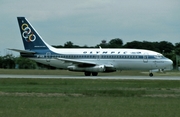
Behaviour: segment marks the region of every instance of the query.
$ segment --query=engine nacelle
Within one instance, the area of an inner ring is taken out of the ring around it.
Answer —
[[[97,66],[89,67],[84,67],[72,66],[68,66],[68,70],[71,71],[75,71],[88,72],[104,72],[105,70],[105,66],[103,65],[95,65]]]

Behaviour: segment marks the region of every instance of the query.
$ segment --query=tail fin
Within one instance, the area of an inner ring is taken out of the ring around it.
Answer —
[[[35,50],[44,49],[48,49],[50,47],[42,38],[33,27],[28,21],[25,17],[17,17],[17,18],[19,25],[20,31],[24,45],[25,50]]]

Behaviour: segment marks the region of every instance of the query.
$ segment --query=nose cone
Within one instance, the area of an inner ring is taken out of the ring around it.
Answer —
[[[168,65],[173,65],[173,61],[169,59],[168,58],[166,62],[167,64]]]
[[[169,59],[167,59],[166,63],[165,61],[166,65],[166,69],[171,70],[173,69],[173,61]]]
[[[173,65],[173,61],[171,60],[170,59],[170,64]]]

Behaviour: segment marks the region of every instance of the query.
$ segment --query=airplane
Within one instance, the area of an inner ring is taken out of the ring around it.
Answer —
[[[173,62],[169,59],[165,57],[161,54],[157,52],[149,50],[139,49],[105,49],[100,47],[98,48],[78,48],[80,49],[72,48],[64,48],[58,49],[53,47],[46,43],[25,17],[17,17],[18,23],[19,24],[20,32],[23,42],[25,50],[15,49],[9,49],[11,50],[19,52],[22,57],[25,57],[35,61],[39,63],[58,68],[65,69],[71,71],[84,72],[85,77],[86,76],[96,76],[101,72],[107,73],[110,72],[114,72],[118,70],[149,70],[149,76],[152,77],[153,75],[153,70],[160,69],[164,70],[167,69],[172,66]]]

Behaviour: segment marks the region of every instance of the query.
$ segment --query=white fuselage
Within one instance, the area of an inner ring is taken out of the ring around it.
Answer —
[[[86,49],[88,48],[82,49],[59,49],[51,48],[50,50],[55,53],[47,52],[43,54],[38,54],[34,55],[37,57],[29,58],[36,61],[37,62],[59,68],[67,69],[67,67],[72,65],[72,63],[70,62],[65,62],[58,59],[59,58],[69,59],[74,60],[90,62],[96,63],[98,65],[114,65],[112,66],[118,70],[145,70],[164,69],[170,69],[172,65],[172,61],[169,59],[165,58],[162,54],[152,51],[140,49],[92,49]]]

